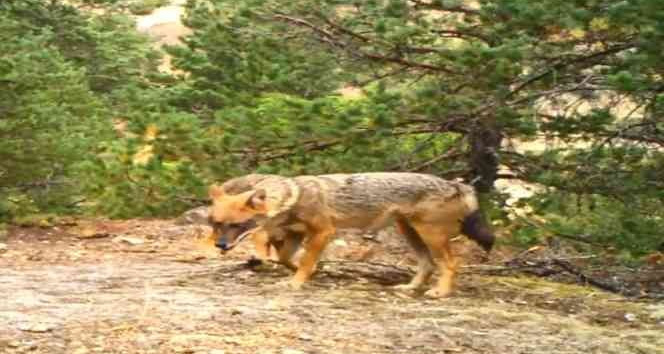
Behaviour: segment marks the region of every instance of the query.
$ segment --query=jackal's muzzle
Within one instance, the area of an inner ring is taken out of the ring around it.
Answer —
[[[256,222],[250,219],[250,220],[240,223],[228,223],[210,222],[213,229],[213,234],[212,236],[215,240],[215,246],[223,251],[229,251],[242,241],[245,238],[250,235],[256,230],[257,226]]]

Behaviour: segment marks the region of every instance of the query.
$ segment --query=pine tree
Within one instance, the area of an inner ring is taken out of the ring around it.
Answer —
[[[640,226],[661,223],[663,155],[662,86],[663,2],[655,0],[624,1],[502,0],[462,1],[445,0],[377,1],[219,1],[190,3],[187,24],[195,31],[183,47],[173,50],[178,66],[191,74],[192,95],[179,102],[183,109],[201,109],[200,116],[211,129],[219,129],[218,155],[245,170],[273,171],[292,174],[379,169],[425,171],[448,177],[461,177],[474,184],[480,193],[492,193],[497,178],[515,178],[539,185],[548,192],[530,200],[541,214],[552,216],[577,215],[584,220],[554,224],[556,232],[594,233],[597,240],[608,226],[600,227],[588,217],[606,213],[617,219],[629,217],[633,205],[643,212],[631,218]],[[648,233],[647,249],[655,246],[657,231],[624,225],[610,232],[614,238],[628,238],[643,231]],[[335,90],[348,82],[365,92],[355,100],[340,98]],[[531,142],[552,143],[531,152],[520,148]],[[336,85],[316,85],[319,78]],[[570,200],[579,200],[572,209]]]

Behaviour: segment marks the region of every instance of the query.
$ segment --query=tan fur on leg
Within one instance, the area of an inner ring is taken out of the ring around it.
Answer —
[[[271,260],[271,253],[270,244],[267,232],[263,230],[259,230],[254,232],[251,237],[253,242],[257,258],[263,261],[267,261]]]
[[[423,241],[427,246],[433,259],[437,266],[439,271],[439,275],[437,283],[434,287],[426,292],[425,295],[431,297],[436,298],[449,296],[453,292],[456,273],[458,267],[458,263],[455,257],[453,256],[449,246],[449,241],[450,231],[443,228],[432,225],[414,223],[414,227],[421,236]]]
[[[294,236],[290,236],[281,241],[278,247],[275,247],[277,251],[278,258],[280,263],[292,270],[297,272],[298,266],[293,263],[292,259],[294,255],[299,248],[301,243],[301,238],[295,238]]]
[[[290,286],[297,289],[301,287],[303,283],[310,279],[316,268],[317,263],[322,252],[328,243],[330,236],[334,234],[335,230],[330,221],[326,218],[318,218],[317,216],[309,226],[311,231],[311,235],[306,242],[304,246],[305,252],[300,260],[298,269],[293,278],[291,279]]]
[[[403,218],[399,218],[396,223],[397,229],[401,235],[403,235],[416,253],[418,261],[418,267],[417,272],[410,282],[407,284],[401,284],[393,287],[398,290],[414,290],[418,289],[427,283],[434,270],[434,266],[428,249],[415,229],[409,225],[407,221]]]

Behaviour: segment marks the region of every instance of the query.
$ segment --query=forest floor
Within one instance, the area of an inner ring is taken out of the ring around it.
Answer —
[[[478,247],[462,239],[454,244],[466,263],[459,277],[458,290],[451,298],[433,300],[417,294],[392,291],[389,286],[409,280],[415,259],[406,245],[387,231],[372,238],[349,234],[342,235],[329,245],[318,273],[302,290],[294,291],[276,285],[290,275],[283,267],[270,264],[252,268],[246,264],[253,248],[249,241],[223,256],[204,243],[206,228],[164,220],[74,220],[44,227],[13,227],[0,238],[0,353],[284,353],[660,353],[664,347],[664,304],[661,300],[664,278],[661,264],[624,272],[609,273],[599,260],[576,255],[564,262],[589,276],[622,286],[630,297],[576,284],[579,277],[554,267],[550,248],[515,255],[502,245],[486,260]],[[532,274],[523,273],[530,263]]]

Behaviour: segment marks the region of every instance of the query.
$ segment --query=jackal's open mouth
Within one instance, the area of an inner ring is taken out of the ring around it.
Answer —
[[[248,236],[255,232],[258,227],[257,224],[254,220],[249,220],[239,223],[227,223],[211,222],[214,231],[213,231],[217,238],[215,243],[215,247],[219,248],[222,254],[231,250],[241,242]]]
[[[246,231],[245,231],[235,238],[235,239],[232,243],[226,244],[222,247],[221,246],[219,247],[221,251],[222,254],[231,250],[241,242],[247,237],[254,233],[260,227],[255,227]]]

